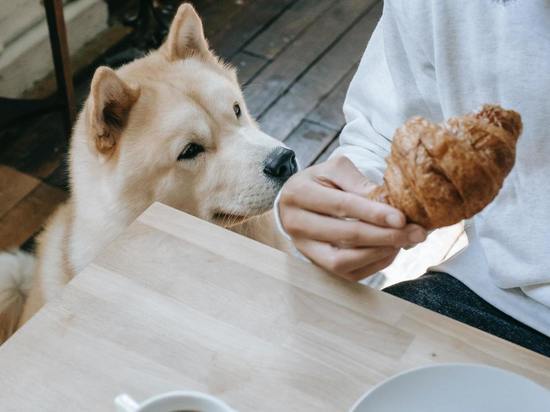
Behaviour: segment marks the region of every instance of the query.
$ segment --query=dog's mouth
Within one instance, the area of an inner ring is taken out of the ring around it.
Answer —
[[[232,213],[221,211],[215,211],[212,216],[212,220],[217,224],[224,227],[230,227],[244,222],[250,218],[251,216],[240,214]]]
[[[211,221],[214,223],[223,227],[231,227],[245,222],[250,219],[265,213],[271,209],[271,207],[265,207],[267,208],[248,210],[244,212],[236,211],[226,211],[219,209],[215,210],[212,214]]]

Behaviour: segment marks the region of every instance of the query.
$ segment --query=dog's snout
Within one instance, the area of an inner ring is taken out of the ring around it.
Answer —
[[[269,178],[284,182],[298,170],[298,166],[296,160],[294,151],[282,147],[276,149],[270,153],[265,162],[263,172]]]

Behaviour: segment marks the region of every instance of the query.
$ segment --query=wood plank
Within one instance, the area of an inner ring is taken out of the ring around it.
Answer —
[[[50,214],[54,211],[57,206],[67,198],[67,193],[61,190],[43,183],[39,185],[22,200],[9,211],[0,218],[0,250],[17,247],[21,245],[38,231],[39,231]]]
[[[285,142],[285,143],[296,152],[296,157],[301,167],[307,167],[320,155],[322,151],[334,138],[337,132],[324,126],[305,120],[300,123],[298,128],[293,132]]]
[[[40,184],[40,180],[34,178],[4,165],[0,165],[0,218],[4,215]]]
[[[339,136],[336,136],[332,141],[322,152],[319,156],[315,159],[314,164],[318,164],[323,162],[327,160],[334,151],[339,145]]]
[[[231,24],[236,15],[246,11],[246,10],[254,0],[225,1],[213,0],[200,0],[192,2],[203,22],[204,31],[208,40],[220,32],[229,30],[232,28]]]
[[[335,0],[299,0],[289,8],[266,30],[260,34],[246,47],[246,51],[254,53],[255,55],[262,56],[268,59],[273,59],[281,50],[294,41],[294,39],[321,15],[325,11],[333,4]]]
[[[377,0],[348,0],[343,2],[338,2],[330,8],[313,24],[305,31],[268,66],[257,76],[245,92],[248,106],[254,116],[258,117],[305,72],[320,57],[358,18]],[[362,40],[361,47],[365,47],[367,38]],[[351,66],[355,62],[349,62]]]
[[[333,88],[350,70],[359,61],[369,39],[379,19],[382,9],[382,4],[378,3],[366,14],[318,61],[282,96],[260,117],[260,123],[264,131],[269,134],[284,139],[317,104],[322,97],[330,92]]]
[[[306,119],[337,130],[341,129],[345,124],[345,120],[343,112],[343,106],[349,85],[357,69],[357,65],[354,65],[342,79],[338,83],[335,87],[306,117]]]
[[[340,131],[345,123],[344,115],[342,108],[349,84],[358,67],[355,64],[344,77],[328,95],[306,116],[305,120],[336,131]],[[309,162],[301,164],[304,166],[320,163],[326,161],[339,144],[337,134],[333,134],[331,139],[328,139],[327,133],[319,132],[319,138],[316,145],[313,140],[301,143],[300,139],[310,140],[301,133],[311,133],[312,131],[305,127],[299,127],[294,130],[286,141],[291,146],[297,146],[300,151],[304,151],[309,153],[301,155]],[[311,160],[312,156],[315,159]]]
[[[295,0],[257,0],[252,2],[240,13],[236,14],[227,21],[227,29],[222,31],[211,37],[210,42],[217,54],[226,59],[230,59],[235,54],[243,47],[257,34],[276,19],[288,6],[292,4]]]
[[[238,74],[238,78],[241,85],[245,85],[249,83],[252,79],[268,62],[267,60],[262,57],[252,55],[246,52],[240,52],[233,56],[230,62],[236,67]]]

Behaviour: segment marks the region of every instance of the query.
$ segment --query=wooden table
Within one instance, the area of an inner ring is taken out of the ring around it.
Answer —
[[[114,396],[125,391],[140,400],[160,392],[178,389],[193,389],[216,394],[240,411],[346,411],[361,394],[389,376],[414,367],[441,362],[471,362],[492,365],[517,372],[550,388],[550,359],[362,285],[348,283],[327,275],[317,268],[253,241],[194,218],[160,204],[154,204],[88,267],[69,284],[60,299],[50,303],[0,348],[0,402],[2,411],[111,411]]]

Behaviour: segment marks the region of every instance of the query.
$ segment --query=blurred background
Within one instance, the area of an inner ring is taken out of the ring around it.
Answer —
[[[180,0],[0,0],[0,249],[19,247],[32,250],[35,236],[49,215],[68,195],[66,156],[72,122],[88,92],[91,75],[100,64],[116,67],[144,54],[161,43]],[[344,124],[342,106],[349,83],[382,11],[382,0],[191,0],[203,19],[206,34],[212,48],[225,60],[236,66],[250,111],[256,116],[264,131],[281,140],[295,150],[302,167],[325,160],[337,144],[337,137]],[[434,232],[426,243],[401,255],[393,266],[372,283],[377,287],[420,275],[427,267],[460,250],[468,242],[459,225]]]

